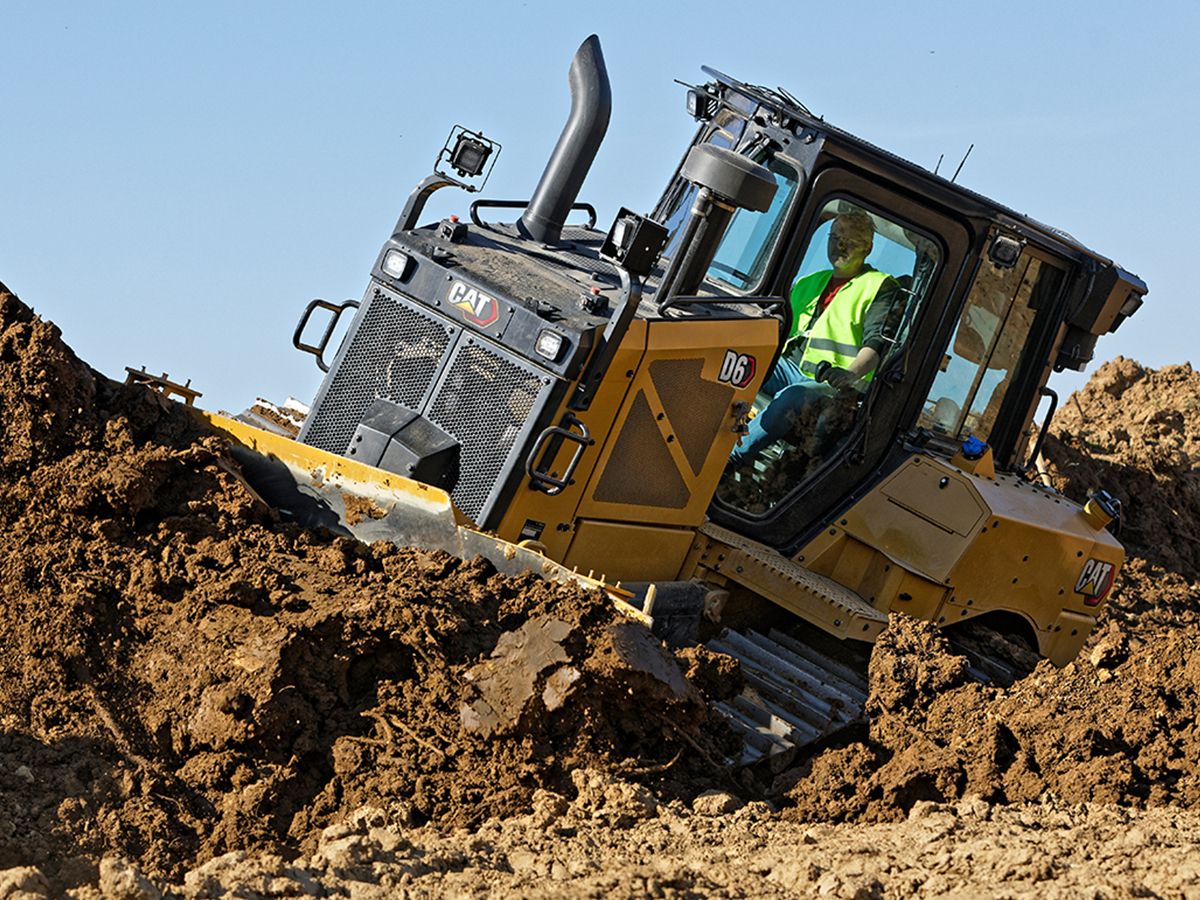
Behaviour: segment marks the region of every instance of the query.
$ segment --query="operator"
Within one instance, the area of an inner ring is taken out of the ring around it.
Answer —
[[[900,286],[892,277],[865,264],[873,248],[874,228],[869,214],[857,209],[837,215],[830,229],[827,251],[832,268],[816,272],[799,280],[790,291],[792,322],[787,345],[762,388],[774,397],[762,413],[750,421],[748,432],[730,454],[734,467],[750,463],[762,448],[788,434],[803,409],[838,390],[854,388],[871,378],[885,348],[884,327]],[[798,338],[805,343],[797,365],[789,356],[788,349]]]

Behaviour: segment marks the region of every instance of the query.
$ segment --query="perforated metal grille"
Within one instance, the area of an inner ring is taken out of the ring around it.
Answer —
[[[729,414],[734,392],[732,388],[701,379],[704,359],[685,359],[681,360],[657,360],[650,364],[650,374],[668,420],[690,464],[694,474],[698,475],[712,447],[713,442]]]
[[[543,378],[473,342],[462,342],[430,407],[428,418],[460,441],[463,461],[459,482],[452,492],[453,499],[467,515],[477,519],[490,493],[513,454],[520,449],[519,438],[544,386]]]
[[[661,434],[644,392],[639,390],[594,494],[595,500],[602,502],[681,509],[690,501],[690,492]]]
[[[446,326],[376,289],[351,340],[347,351],[307,424],[302,438],[305,443],[335,453],[344,453],[363,414],[374,399],[384,398],[416,410],[430,388],[451,339]]]

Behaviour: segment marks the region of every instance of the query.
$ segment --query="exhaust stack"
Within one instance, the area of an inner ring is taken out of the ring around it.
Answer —
[[[598,37],[593,34],[582,43],[571,62],[568,77],[572,103],[570,115],[519,225],[521,232],[530,239],[546,244],[559,243],[563,226],[607,130],[611,112],[611,89]]]

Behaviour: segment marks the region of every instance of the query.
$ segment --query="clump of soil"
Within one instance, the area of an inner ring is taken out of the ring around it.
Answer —
[[[502,578],[486,563],[381,544],[371,546],[285,523],[248,488],[223,444],[184,409],[145,388],[113,383],[74,357],[57,329],[0,289],[0,478],[0,737],[0,869],[38,864],[56,892],[97,881],[100,858],[120,854],[155,878],[169,878],[218,854],[240,850],[311,851],[323,827],[368,804],[393,824],[474,825],[485,818],[526,811],[538,789],[575,796],[571,774],[584,766],[648,782],[663,796],[695,794],[711,781],[725,731],[659,643],[630,636],[605,597],[534,577]],[[552,623],[551,664],[524,673],[525,693],[511,695],[497,660],[530,623]],[[468,711],[490,703],[504,714],[492,728],[472,728]],[[502,687],[488,695],[480,686],[489,676]]]

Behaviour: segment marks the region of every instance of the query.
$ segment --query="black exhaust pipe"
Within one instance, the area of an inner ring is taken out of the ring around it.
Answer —
[[[571,63],[568,77],[572,103],[571,112],[529,204],[519,223],[520,231],[530,239],[546,244],[558,244],[562,229],[606,132],[611,112],[611,90],[598,36],[592,34],[581,44]]]

